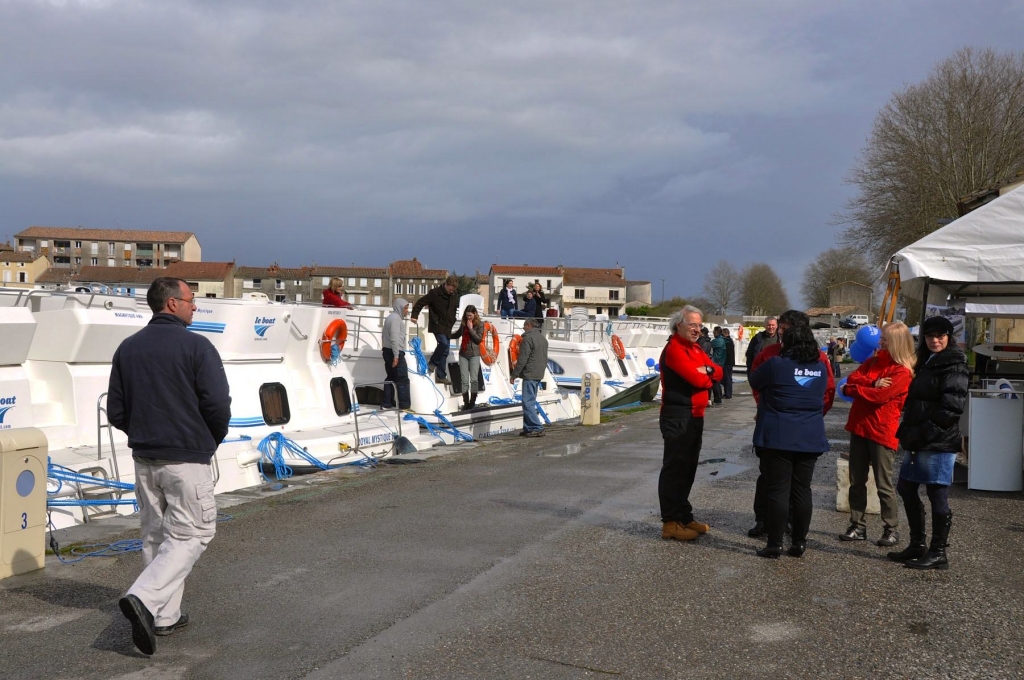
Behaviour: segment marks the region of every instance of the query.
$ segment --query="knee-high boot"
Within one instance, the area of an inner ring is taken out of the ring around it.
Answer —
[[[926,555],[920,558],[905,562],[904,567],[916,569],[948,569],[948,562],[945,549],[948,545],[948,537],[952,521],[952,512],[943,514],[933,513],[932,540]]]
[[[477,392],[473,392],[470,396],[469,403],[469,409],[471,410],[476,407]]]
[[[905,562],[923,557],[927,554],[925,520],[925,508],[919,500],[916,507],[911,507],[904,502],[910,534],[908,546],[903,550],[886,553],[889,559],[898,562]]]
[[[467,392],[463,392],[462,394],[463,406],[461,410],[467,410],[471,408],[470,403],[470,397]]]

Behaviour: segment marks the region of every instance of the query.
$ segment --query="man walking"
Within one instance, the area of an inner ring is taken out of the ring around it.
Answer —
[[[746,365],[748,376],[752,370],[751,366],[754,360],[762,350],[771,345],[781,342],[781,335],[778,331],[778,319],[774,316],[768,316],[765,321],[765,329],[754,335],[748,344],[745,354]]]
[[[724,327],[721,332],[726,343],[726,358],[723,367],[723,378],[722,382],[723,388],[723,399],[731,399],[733,392],[733,384],[732,380],[733,370],[735,363],[735,344],[730,335],[730,330]]]
[[[534,437],[544,436],[544,429],[538,413],[537,393],[547,365],[548,357],[548,342],[540,331],[540,321],[534,318],[527,318],[524,322],[524,330],[517,360],[510,377],[510,382],[514,383],[517,378],[522,377],[522,402],[524,426],[521,436]]]
[[[146,300],[154,315],[146,327],[122,342],[113,357],[106,407],[110,424],[127,433],[135,465],[136,493],[141,523],[143,571],[119,603],[121,611],[131,623],[133,642],[143,654],[154,654],[157,635],[169,635],[189,623],[189,616],[181,611],[184,581],[215,534],[217,511],[210,462],[227,433],[230,416],[229,387],[219,353],[206,337],[189,332],[196,300],[186,281],[162,276],[152,282]]]
[[[384,362],[386,377],[382,408],[392,408],[395,404],[395,391],[397,391],[398,408],[406,410],[411,408],[410,382],[406,360],[407,340],[406,317],[409,311],[409,303],[404,298],[397,298],[393,304],[393,312],[385,318],[382,335],[382,357]]]
[[[428,306],[429,316],[428,332],[433,333],[437,346],[428,362],[428,372],[436,372],[436,382],[450,384],[447,374],[447,359],[450,348],[450,335],[457,316],[459,297],[455,294],[458,287],[458,277],[452,275],[440,286],[433,289],[414,303],[410,320],[417,322],[419,312],[424,306]]]

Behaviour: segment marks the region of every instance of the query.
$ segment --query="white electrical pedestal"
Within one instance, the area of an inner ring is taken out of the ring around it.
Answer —
[[[43,568],[45,555],[46,502],[48,444],[45,434],[35,427],[0,431],[0,579]]]
[[[601,392],[601,378],[599,374],[587,372],[582,376],[580,393],[581,403],[581,425],[595,425],[600,424]]]

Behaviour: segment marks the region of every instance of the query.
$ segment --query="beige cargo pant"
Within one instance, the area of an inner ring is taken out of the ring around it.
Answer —
[[[169,626],[179,621],[185,579],[215,534],[217,512],[210,464],[191,463],[149,464],[135,460],[136,495],[140,509],[143,571],[126,594],[137,596],[154,617],[154,626]]]

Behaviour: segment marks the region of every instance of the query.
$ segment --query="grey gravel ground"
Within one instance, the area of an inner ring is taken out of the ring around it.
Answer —
[[[803,559],[762,560],[752,553],[761,543],[746,536],[757,463],[750,451],[753,409],[749,396],[741,396],[708,413],[703,461],[692,500],[713,531],[692,544],[661,541],[655,489],[661,453],[656,410],[623,416],[595,428],[552,429],[545,439],[492,441],[416,464],[383,466],[364,474],[328,473],[296,480],[285,494],[257,490],[221,498],[231,515],[188,581],[185,599],[194,623],[159,643],[150,659],[136,653],[115,602],[141,568],[138,553],[66,566],[49,561],[45,572],[0,581],[0,677],[11,678],[601,678],[838,677],[995,678],[1024,676],[1021,551],[1024,540],[1024,494],[979,493],[958,485],[952,493],[951,571],[915,573],[885,560],[882,547],[836,541],[848,518],[834,511],[835,454],[823,456],[815,474],[815,510],[808,552]],[[845,448],[845,404],[826,418],[836,451]],[[869,521],[870,536],[880,534],[880,519]]]

